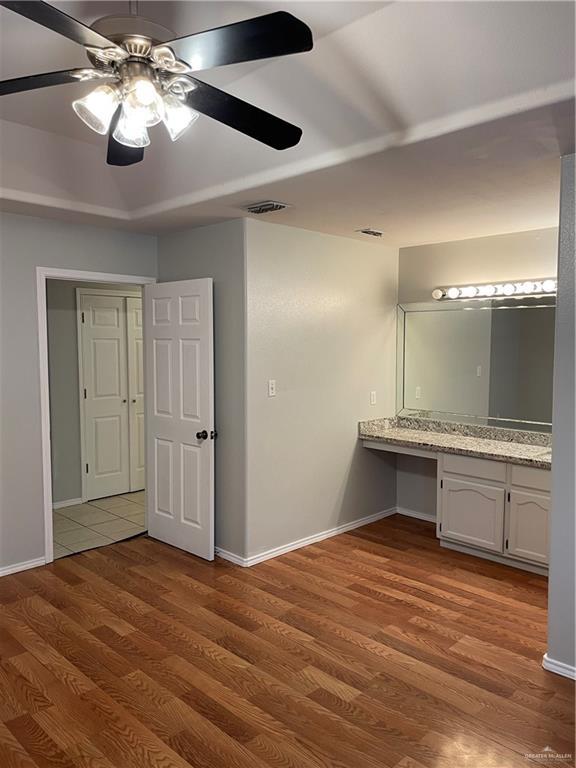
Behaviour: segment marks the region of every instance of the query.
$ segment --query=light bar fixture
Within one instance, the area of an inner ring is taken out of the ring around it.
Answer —
[[[503,299],[519,297],[550,295],[555,295],[557,288],[557,280],[552,278],[544,278],[517,282],[495,283],[462,286],[442,287],[435,288],[432,292],[432,297],[437,301],[454,300],[487,299]]]

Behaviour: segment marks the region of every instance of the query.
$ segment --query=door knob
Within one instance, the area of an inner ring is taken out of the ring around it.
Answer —
[[[199,440],[206,440],[208,437],[208,432],[205,430],[201,430],[203,431],[198,431],[196,434],[196,438]]]
[[[122,403],[126,404],[124,403],[127,403],[127,399],[123,399],[122,402]]]

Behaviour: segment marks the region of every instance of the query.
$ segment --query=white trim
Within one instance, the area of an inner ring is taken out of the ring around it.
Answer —
[[[15,564],[10,566],[0,567],[0,577],[1,577],[16,573],[30,569],[45,565],[46,561],[44,557]]]
[[[434,523],[436,523],[436,514],[423,513],[423,512],[402,507],[396,507],[396,513],[400,515],[417,519]]]
[[[274,558],[289,552],[323,540],[369,524],[396,514],[396,508],[393,507],[367,516],[303,538],[249,557],[242,557],[217,547],[215,551],[217,555],[237,565],[244,567],[250,567],[266,560]]]
[[[437,461],[439,452],[437,448],[431,447],[426,449],[422,448],[415,448],[400,444],[391,443],[384,440],[372,439],[365,436],[361,436],[364,448],[420,457]]]
[[[452,542],[445,539],[440,539],[440,546],[452,550],[491,561],[508,566],[545,576],[548,576],[548,568],[542,565],[525,562],[517,559],[513,559],[504,555]]]
[[[76,499],[70,499],[58,502],[54,502],[52,506],[53,510],[83,504],[83,498],[78,498]]]
[[[551,658],[547,653],[545,653],[542,662],[542,667],[548,671],[568,678],[576,681],[576,667],[567,664]]]
[[[40,561],[28,561],[34,565],[14,566],[20,571],[26,567],[30,568],[53,561],[53,522],[51,442],[50,423],[48,345],[46,292],[46,281],[50,279],[69,280],[71,281],[144,285],[157,282],[157,277],[127,275],[38,266],[36,272],[39,374],[40,382],[40,404],[42,467],[45,557]]]

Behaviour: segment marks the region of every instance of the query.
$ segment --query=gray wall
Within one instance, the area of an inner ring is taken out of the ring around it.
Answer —
[[[74,282],[61,280],[47,280],[47,307],[51,437],[52,459],[52,495],[54,503],[82,498],[81,442],[76,299],[76,288],[121,289],[142,291],[140,286]]]
[[[399,303],[430,301],[432,290],[438,286],[456,285],[555,276],[557,268],[556,258],[558,229],[552,228],[420,246],[400,249],[399,262]]]
[[[244,223],[241,219],[173,234],[164,235],[159,238],[158,274],[161,281],[211,277],[214,281],[215,357],[215,398],[216,424],[219,436],[216,442],[215,514],[216,546],[241,556],[244,552],[245,526],[245,335],[244,328],[245,306]]]
[[[150,276],[156,276],[156,239],[150,236],[9,214],[0,214],[0,568],[42,557],[44,553],[44,533],[42,479],[38,345],[37,338],[36,265]]]
[[[575,288],[575,155],[562,158],[562,171],[558,273],[559,283],[557,303],[553,411],[552,501],[549,580],[548,657],[572,667],[576,666],[575,653],[575,512],[576,505],[575,484],[576,457],[575,452]]]
[[[247,264],[247,501],[248,526],[247,555],[255,555],[396,505],[395,461],[385,453],[363,449],[357,440],[357,421],[394,412],[397,251],[388,247],[250,220],[246,222]],[[276,379],[277,397],[267,397],[267,380]],[[377,390],[378,405],[370,407],[370,390]]]

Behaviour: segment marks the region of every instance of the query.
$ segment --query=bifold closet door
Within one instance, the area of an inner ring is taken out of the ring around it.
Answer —
[[[143,347],[143,324],[142,299],[127,297],[126,302],[128,356],[129,423],[130,435],[130,492],[142,490],[145,486],[145,451],[144,388]]]
[[[146,454],[147,518],[149,535],[174,546],[209,560],[214,559],[214,404],[212,280],[208,278],[150,285],[145,286],[144,316],[145,328]]]
[[[85,484],[87,500],[128,492],[130,487],[129,444],[129,415],[127,377],[127,350],[125,301],[124,297],[85,295],[81,300],[82,365],[84,406]]]

